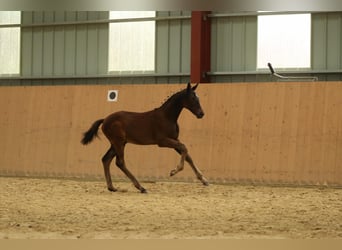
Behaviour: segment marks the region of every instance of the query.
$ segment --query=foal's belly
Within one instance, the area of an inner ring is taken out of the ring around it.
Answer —
[[[154,138],[150,137],[147,136],[139,133],[135,133],[134,135],[127,135],[126,137],[126,141],[129,143],[140,145],[150,145],[157,144],[156,140]]]

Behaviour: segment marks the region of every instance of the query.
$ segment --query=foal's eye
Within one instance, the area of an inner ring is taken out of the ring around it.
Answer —
[[[193,98],[195,100],[199,100],[198,96],[195,94],[197,93],[193,93],[192,99]]]

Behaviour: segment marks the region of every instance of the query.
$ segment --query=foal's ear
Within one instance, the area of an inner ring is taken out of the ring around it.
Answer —
[[[193,91],[195,91],[198,86],[198,83],[195,83],[197,84],[193,87],[192,88]]]
[[[187,93],[190,93],[191,89],[191,85],[189,81],[187,84]]]
[[[191,90],[195,91],[198,86],[198,83],[193,87],[192,88],[190,82],[188,82],[187,86],[187,90],[188,94]]]

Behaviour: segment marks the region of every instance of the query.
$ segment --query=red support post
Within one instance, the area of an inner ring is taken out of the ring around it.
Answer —
[[[191,83],[206,83],[210,82],[210,78],[207,74],[210,70],[210,51],[211,29],[211,24],[210,19],[207,15],[211,12],[209,11],[193,11],[191,21]]]

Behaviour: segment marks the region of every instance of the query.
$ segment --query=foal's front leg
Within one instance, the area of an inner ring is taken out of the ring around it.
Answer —
[[[176,167],[175,169],[171,170],[170,175],[171,176],[173,176],[184,169],[184,162],[186,158],[187,154],[187,150],[185,146],[183,145],[185,150],[183,151],[181,151],[177,149],[175,150],[180,152],[181,158],[179,163]]]
[[[187,153],[186,158],[185,160],[187,161],[193,170],[197,177],[203,184],[204,185],[208,186],[209,184],[209,183],[205,177],[204,177],[202,173],[194,164],[192,159],[189,154],[190,153]],[[181,152],[177,150],[176,150],[180,155],[181,153]]]
[[[160,141],[158,144],[159,147],[164,147],[173,148],[182,155],[181,156],[180,162],[175,169],[174,169],[170,172],[170,176],[172,176],[183,170],[184,166],[184,162],[187,154],[187,150],[184,144],[177,140],[169,138],[167,138],[165,139]]]
[[[183,170],[184,166],[184,159],[188,162],[195,173],[197,177],[203,184],[204,185],[209,185],[208,181],[206,179],[201,172],[194,164],[189,154],[188,153],[187,149],[184,144],[177,140],[171,139],[166,139],[157,144],[161,147],[166,147],[173,148],[181,155],[181,159],[179,165],[174,169],[170,172],[170,176],[172,176]]]

